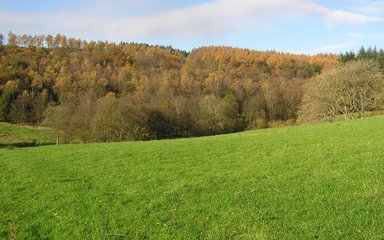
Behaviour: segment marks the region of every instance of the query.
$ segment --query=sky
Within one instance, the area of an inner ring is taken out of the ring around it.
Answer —
[[[221,0],[57,0],[0,0],[0,32],[6,36],[9,31],[18,34],[65,34],[66,36],[88,40],[97,40],[113,42],[135,42],[170,46],[187,51],[204,46],[227,46],[245,48],[256,50],[271,50],[312,55],[320,53],[339,53],[351,50],[357,50],[362,46],[384,48],[384,0]]]

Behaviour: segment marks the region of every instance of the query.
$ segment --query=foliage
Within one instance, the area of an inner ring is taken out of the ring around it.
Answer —
[[[116,142],[119,141],[140,140],[145,137],[145,126],[143,122],[143,116],[139,115],[141,114],[135,107],[130,105],[128,101],[124,101],[123,97],[118,100],[114,94],[110,94],[105,97],[98,100],[97,104],[96,115],[92,119],[92,130],[96,139],[96,140],[105,142],[112,141]]]
[[[384,180],[384,116],[340,122],[304,125],[284,128],[269,129],[209,137],[143,142],[52,146],[12,150],[0,149],[0,239],[8,239],[15,235],[20,239],[102,239],[106,238],[153,239],[235,239],[239,238],[262,239],[382,239],[384,226],[383,218]]]
[[[270,123],[278,121],[295,121],[299,104],[303,93],[303,84],[310,78],[336,65],[338,58],[333,55],[307,56],[273,52],[265,52],[225,47],[206,47],[195,49],[189,53],[168,47],[129,43],[88,42],[68,37],[61,34],[42,36],[16,35],[9,32],[7,44],[0,49],[0,120],[33,125],[45,124],[58,130],[62,142],[122,141],[196,136],[232,132],[247,129],[267,127]],[[116,99],[109,111],[101,104],[108,94],[114,94]],[[206,103],[215,103],[214,118],[220,126],[213,126]],[[51,114],[59,114],[62,109],[68,116],[57,122]],[[258,109],[253,108],[248,104],[258,98]],[[130,122],[123,126],[123,118]],[[52,106],[58,107],[54,112]],[[116,127],[121,130],[112,131]]]
[[[354,61],[341,65],[334,69],[321,74],[310,82],[303,98],[303,102],[300,111],[300,121],[308,121],[327,120],[334,119],[337,115],[341,114],[346,118],[353,118],[367,111],[379,110],[383,107],[384,77],[383,73],[377,63],[371,60]]]
[[[340,61],[343,63],[356,60],[372,60],[378,62],[378,63],[383,71],[384,69],[384,50],[382,49],[373,48],[369,47],[370,48],[366,49],[362,46],[356,53],[352,51],[346,52],[340,56]]]

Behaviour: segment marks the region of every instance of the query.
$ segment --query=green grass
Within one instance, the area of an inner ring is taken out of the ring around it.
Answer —
[[[146,142],[50,146],[14,149],[0,149],[0,238],[35,239],[262,239],[384,239],[384,115],[370,118],[341,122],[327,123],[270,129],[210,137]]]
[[[52,130],[44,128],[26,126],[16,125],[0,122],[0,146],[23,146],[28,145],[46,145],[55,143],[55,136]]]

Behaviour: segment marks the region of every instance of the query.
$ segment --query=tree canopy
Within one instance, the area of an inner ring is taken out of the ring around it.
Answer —
[[[346,118],[353,118],[367,111],[379,110],[383,107],[382,103],[384,90],[384,76],[379,64],[372,60],[357,60],[348,62],[339,66],[316,77],[309,83],[303,98],[303,102],[300,108],[299,117],[299,121],[310,121],[327,120],[332,119],[341,114]]]
[[[225,47],[205,47],[194,49],[190,52],[180,51],[171,47],[132,43],[115,43],[87,41],[59,35],[17,35],[10,32],[7,39],[0,47],[0,121],[38,125],[45,123],[57,129],[62,135],[62,141],[70,142],[117,141],[185,137],[225,133],[291,123],[296,121],[306,84],[312,78],[333,69],[338,63],[340,59],[338,55],[321,55],[311,56]],[[66,118],[58,121],[51,114],[65,114]],[[343,54],[341,60],[347,61]]]

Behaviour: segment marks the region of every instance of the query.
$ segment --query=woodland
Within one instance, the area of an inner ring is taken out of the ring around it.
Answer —
[[[4,35],[0,33],[0,121],[20,124],[46,126],[52,128],[57,133],[60,143],[78,143],[146,140],[210,135],[286,125],[302,122],[331,119],[342,113],[345,117],[356,117],[357,113],[383,109],[383,82],[384,54],[382,49],[362,48],[356,53],[352,52],[337,55],[331,54],[320,54],[313,56],[218,46],[200,47],[188,52],[165,46],[154,46],[146,44],[85,41],[60,35],[17,35],[9,32],[6,42]],[[349,98],[335,99],[341,92],[350,92]],[[344,82],[331,79],[342,79],[338,76],[347,76]],[[322,85],[316,82],[328,82]]]

